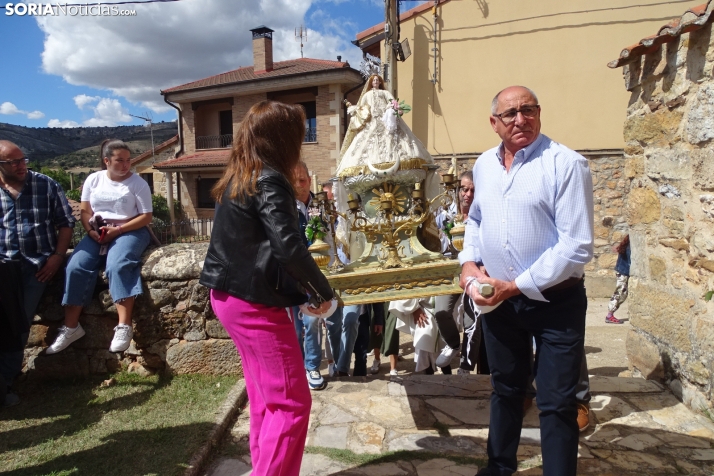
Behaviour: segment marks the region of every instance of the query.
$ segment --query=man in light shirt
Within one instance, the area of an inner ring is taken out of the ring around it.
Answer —
[[[541,109],[535,94],[525,87],[513,86],[503,90],[493,99],[490,123],[502,141],[499,146],[482,154],[473,168],[475,196],[470,210],[463,251],[458,256],[462,265],[461,284],[465,288],[470,278],[493,286],[494,292],[488,299],[480,295],[477,286],[469,286],[470,295],[478,306],[499,306],[483,316],[484,335],[494,388],[491,398],[488,446],[489,463],[477,475],[511,475],[517,471],[517,452],[522,424],[523,404],[530,372],[531,333],[537,344],[535,370],[543,456],[543,472],[549,476],[576,475],[578,443],[576,392],[584,349],[585,318],[587,303],[583,279],[585,266],[593,256],[593,205],[592,180],[586,158],[541,134]]]

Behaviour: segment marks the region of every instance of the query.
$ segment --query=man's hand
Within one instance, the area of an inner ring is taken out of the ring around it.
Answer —
[[[469,295],[478,306],[493,306],[504,300],[521,293],[514,281],[509,282],[491,278],[483,265],[479,266],[473,262],[467,262],[463,264],[460,280],[460,285],[464,290],[469,277],[475,277],[478,283],[486,283],[491,284],[494,288],[494,294],[487,298],[480,295],[477,283],[473,283],[469,289]]]
[[[486,282],[481,280],[488,277],[488,273],[483,265],[479,266],[474,262],[466,262],[462,267],[459,284],[462,289],[465,289],[467,281],[469,277],[474,277],[480,282]]]
[[[413,314],[415,323],[418,327],[424,328],[429,322],[428,317],[422,308],[417,308],[419,309],[415,310]]]
[[[62,265],[64,261],[63,257],[59,255],[54,254],[49,257],[45,263],[35,276],[39,282],[47,282],[55,275]]]
[[[479,283],[487,283],[492,285],[494,289],[494,294],[487,298],[483,297],[478,290],[478,284],[474,282],[469,289],[469,294],[475,303],[480,306],[493,306],[511,297],[522,293],[521,292],[513,281],[505,281],[487,277],[479,279]]]
[[[376,335],[381,335],[383,331],[383,325],[375,325],[374,327],[374,331]]]

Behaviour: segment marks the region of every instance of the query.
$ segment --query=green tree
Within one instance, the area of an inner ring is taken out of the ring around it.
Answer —
[[[153,218],[153,222],[158,225],[170,223],[171,219],[170,218],[168,203],[166,198],[161,195],[152,195]],[[182,210],[180,205],[178,202],[174,202],[174,214],[177,220],[182,214]]]
[[[70,184],[70,178],[69,173],[61,169],[57,170],[46,167],[40,168],[40,173],[44,174],[58,182],[62,187],[65,192],[69,191],[71,189]]]

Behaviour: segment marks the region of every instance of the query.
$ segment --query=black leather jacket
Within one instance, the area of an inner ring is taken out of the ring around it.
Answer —
[[[210,243],[199,282],[209,288],[223,291],[244,300],[279,307],[295,306],[308,301],[305,291],[309,292],[311,303],[316,304],[333,298],[333,290],[307,250],[298,230],[298,219],[295,198],[292,186],[283,175],[265,166],[257,183],[258,192],[241,203],[239,199],[231,200],[229,196],[230,184],[223,196],[222,204],[217,204]]]

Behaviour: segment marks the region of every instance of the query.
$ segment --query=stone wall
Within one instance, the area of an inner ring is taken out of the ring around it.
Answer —
[[[137,298],[133,315],[134,338],[130,347],[125,353],[112,353],[108,351],[117,319],[116,309],[111,300],[104,276],[100,276],[91,304],[85,308],[80,321],[86,332],[85,336],[60,353],[46,356],[42,351],[54,338],[63,318],[63,310],[61,306],[62,279],[56,279],[50,284],[37,312],[26,351],[27,368],[31,376],[44,377],[68,377],[111,372],[123,367],[137,373],[148,374],[160,371],[177,374],[200,373],[223,375],[229,374],[242,375],[240,358],[232,341],[213,313],[208,298],[208,289],[197,283],[207,249],[208,243],[170,245],[146,250],[142,272],[144,294]]]
[[[586,288],[589,297],[611,297],[615,287],[615,276],[614,267],[618,256],[612,251],[612,246],[618,244],[629,228],[624,215],[624,206],[631,182],[625,178],[625,165],[622,150],[599,150],[597,151],[578,151],[588,159],[593,180],[595,245],[593,259],[586,267]],[[468,170],[472,169],[478,154],[472,156],[459,158],[460,170]],[[451,166],[451,157],[439,157],[435,158],[442,174]]]
[[[706,302],[702,296],[714,287],[714,85],[711,78],[714,65],[714,45],[710,23],[699,30],[681,36],[624,67],[626,88],[632,92],[624,128],[625,148],[625,176],[631,182],[624,212],[631,230],[632,259],[629,313],[633,329],[627,338],[627,351],[631,366],[647,378],[663,379],[689,405],[696,409],[711,406],[714,363],[714,301]]]

